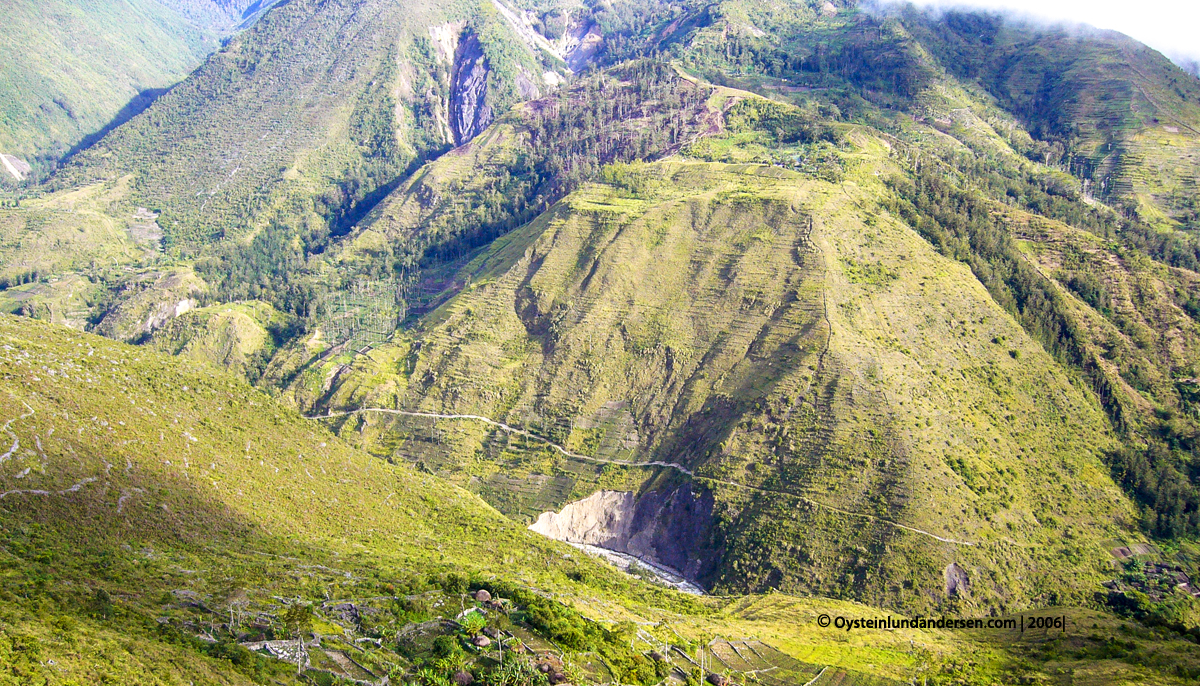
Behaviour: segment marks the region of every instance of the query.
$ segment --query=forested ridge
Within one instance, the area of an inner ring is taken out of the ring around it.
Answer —
[[[936,164],[926,163],[909,178],[896,177],[888,181],[897,198],[888,206],[946,255],[966,263],[996,299],[1057,359],[1081,371],[1101,401],[1115,426],[1132,445],[1112,452],[1109,457],[1114,476],[1146,509],[1143,524],[1149,532],[1167,539],[1200,534],[1200,490],[1196,486],[1196,408],[1192,397],[1180,397],[1173,386],[1162,400],[1166,406],[1154,416],[1141,418],[1100,361],[1101,351],[1072,315],[1061,290],[1024,257],[995,201],[976,191],[962,189],[953,184]],[[1045,191],[1035,182],[983,175],[984,187],[1035,212],[1087,229],[1131,251],[1142,251],[1173,266],[1195,270],[1197,241],[1185,235],[1164,235],[1144,225]],[[1065,271],[1055,275],[1064,286],[1089,305],[1114,320],[1109,293],[1092,271]],[[1114,357],[1121,374],[1139,390],[1153,391],[1137,381],[1136,362]],[[1177,304],[1195,318],[1191,294],[1184,293]],[[968,172],[967,178],[978,182],[982,176]],[[1195,366],[1179,372],[1192,375]]]
[[[446,189],[445,201],[437,207],[419,234],[401,238],[359,272],[342,276],[345,282],[355,278],[404,282],[423,268],[458,259],[532,219],[584,182],[596,179],[607,163],[654,159],[683,145],[712,123],[706,104],[707,89],[682,79],[669,64],[645,60],[631,62],[580,80],[554,97],[529,102],[507,118],[529,143],[485,176]],[[324,283],[317,265],[335,248],[342,236],[332,231],[272,223],[246,244],[220,243],[197,261],[197,270],[217,286],[219,300],[262,299],[303,318],[318,315],[312,308],[321,290],[337,284]]]

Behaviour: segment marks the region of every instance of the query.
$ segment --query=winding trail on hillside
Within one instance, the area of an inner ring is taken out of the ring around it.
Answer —
[[[0,501],[11,495],[25,494],[30,495],[65,495],[77,492],[87,485],[99,481],[99,477],[87,477],[62,490],[26,489],[17,489],[0,492]],[[0,456],[0,463],[2,463],[15,453],[19,446],[19,438],[9,427],[16,421],[20,421],[36,415],[36,411],[25,402],[21,401],[28,412],[5,422],[0,428],[0,432],[6,433],[14,438],[14,446]],[[41,448],[40,440],[35,434],[35,442],[38,446],[38,450],[44,457],[44,453]],[[111,464],[106,464],[106,477],[111,469]],[[28,473],[28,469],[23,473]]]
[[[305,418],[314,420],[333,419],[368,412],[448,420],[468,420],[479,421],[507,432],[529,438],[548,446],[565,457],[603,464],[611,464],[629,467],[662,467],[676,470],[692,478],[737,488],[798,499],[814,507],[849,516],[886,524],[896,528],[928,537],[945,543],[964,546],[974,546],[974,543],[942,537],[927,531],[907,526],[891,520],[868,514],[854,512],[831,506],[791,492],[765,488],[695,474],[693,471],[677,463],[660,461],[630,462],[601,458],[574,453],[547,439],[527,431],[480,415],[464,414],[446,414],[398,410],[387,408],[361,408],[354,410],[328,413],[323,415],[306,415]]]
[[[677,463],[654,461],[635,463],[599,458],[573,453],[545,438],[519,428],[478,415],[462,414],[445,414],[405,411],[383,408],[362,408],[356,410],[330,413],[325,415],[305,416],[309,419],[327,419],[347,416],[365,412],[374,412],[417,417],[452,420],[473,420],[482,422],[510,433],[523,436],[545,444],[564,456],[593,462],[637,467],[644,466],[658,466],[674,469],[694,478],[708,478],[706,477],[697,477],[692,471]]]
[[[0,456],[0,463],[2,463],[11,457],[20,447],[19,438],[9,428],[13,422],[26,419],[34,415],[35,411],[25,402],[21,401],[28,411],[27,413],[6,421],[0,428],[0,432],[8,433],[14,439],[14,443],[11,448]]]
[[[10,495],[20,494],[41,495],[65,495],[77,492],[86,485],[98,481],[100,477],[88,477],[63,490],[55,491],[36,489],[25,489],[11,490],[6,492],[0,493],[0,501]]]

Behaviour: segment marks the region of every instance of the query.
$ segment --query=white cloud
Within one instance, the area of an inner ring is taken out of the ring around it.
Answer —
[[[948,8],[964,6],[1009,11],[1046,20],[1089,24],[1098,28],[1118,31],[1138,40],[1173,58],[1200,60],[1200,0],[1057,0],[913,0],[915,4]]]

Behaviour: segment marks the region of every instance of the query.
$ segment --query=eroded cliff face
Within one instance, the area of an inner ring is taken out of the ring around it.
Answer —
[[[460,145],[471,140],[494,120],[493,108],[487,100],[490,66],[477,37],[472,31],[466,31],[461,36],[455,52],[449,105],[451,129],[455,145]]]
[[[561,40],[560,55],[572,72],[581,72],[592,62],[603,47],[603,35],[599,26],[589,20],[583,20],[574,23]]]
[[[553,539],[596,546],[650,560],[678,571],[690,581],[704,581],[712,571],[719,556],[711,544],[713,497],[706,491],[697,493],[689,483],[674,488],[652,491],[639,497],[632,492],[616,491],[599,491],[584,499],[567,504],[560,512],[545,512],[530,526],[531,530]]]
[[[144,274],[130,280],[121,287],[115,303],[96,326],[94,332],[116,340],[131,340],[159,329],[173,319],[182,315],[198,306],[200,296],[209,290],[207,284],[190,269],[179,268]]]
[[[553,539],[614,549],[621,549],[628,543],[637,500],[632,492],[610,491],[599,491],[584,499],[569,503],[558,513],[544,511],[529,529]]]

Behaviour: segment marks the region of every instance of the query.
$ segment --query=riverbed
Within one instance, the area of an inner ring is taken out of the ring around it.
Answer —
[[[636,565],[654,575],[656,579],[666,585],[686,593],[697,595],[704,595],[705,591],[702,587],[695,583],[686,579],[679,571],[661,564],[625,553],[587,544],[575,543],[567,541],[568,544],[591,555],[605,559],[622,571],[628,573],[631,566]]]

